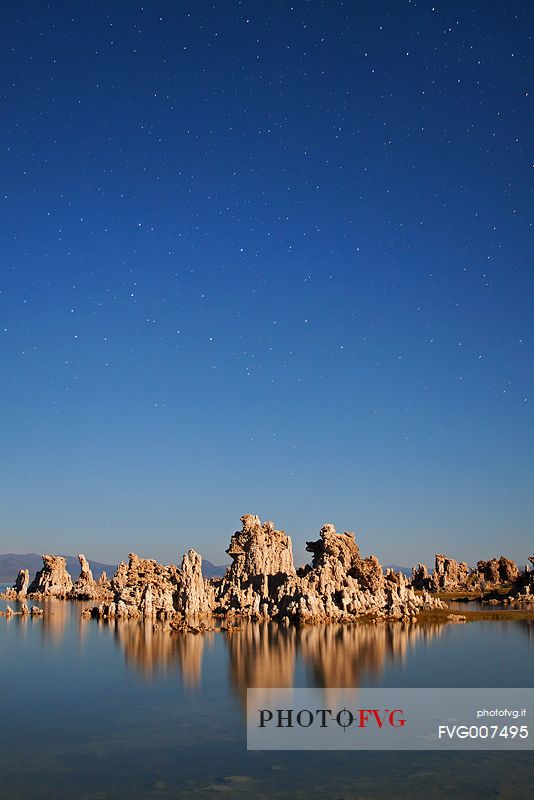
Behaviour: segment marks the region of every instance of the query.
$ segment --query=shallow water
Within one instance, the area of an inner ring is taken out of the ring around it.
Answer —
[[[2,740],[0,763],[3,799],[105,800],[191,798],[330,798],[336,800],[383,798],[488,798],[526,800],[534,783],[533,753],[321,753],[247,752],[245,739],[244,708],[247,687],[260,686],[513,686],[534,686],[534,621],[483,621],[460,625],[424,624],[332,625],[284,629],[272,624],[250,624],[232,633],[172,634],[143,623],[105,624],[79,618],[83,604],[46,601],[44,618],[0,618],[0,655]]]

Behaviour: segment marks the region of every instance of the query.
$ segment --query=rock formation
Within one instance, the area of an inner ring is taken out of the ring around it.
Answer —
[[[517,577],[515,581],[509,597],[507,599],[511,604],[519,606],[526,605],[534,605],[534,555],[528,559],[532,565],[530,569],[526,566],[524,571]]]
[[[94,578],[88,562],[84,554],[79,554],[78,557],[80,564],[80,574],[73,586],[69,594],[70,599],[84,600],[111,599],[112,595],[110,582],[107,579],[104,572],[97,583]]]
[[[419,590],[430,589],[432,585],[432,579],[425,564],[420,563],[412,568],[412,581],[411,581],[413,588]]]
[[[228,581],[236,583],[264,575],[270,576],[279,574],[296,575],[293,560],[291,540],[284,532],[275,530],[273,523],[268,521],[262,525],[258,517],[250,514],[246,514],[241,517],[242,525],[242,530],[235,532],[231,538],[230,545],[226,552],[231,556],[233,561],[226,574]]]
[[[194,618],[211,613],[214,603],[214,587],[202,577],[202,557],[192,549],[183,557],[181,569],[173,565],[164,566],[153,560],[139,558],[136,554],[130,554],[128,565],[120,563],[110,584],[111,602],[104,603],[92,611],[93,615],[105,618],[129,618],[148,617],[171,620],[177,623],[186,618],[190,621]]]
[[[404,618],[415,616],[422,607],[440,607],[444,605],[429,596],[417,597],[403,575],[394,573],[384,576],[377,558],[373,555],[362,560],[353,532],[337,533],[333,525],[327,524],[321,529],[319,540],[307,542],[307,550],[312,553],[312,564],[296,571],[293,565],[291,539],[282,531],[276,531],[270,522],[262,526],[257,517],[242,516],[243,530],[234,534],[228,553],[235,560],[221,581],[213,581],[215,588],[215,612],[229,615],[236,614],[247,617],[273,619],[283,622],[316,622],[333,620],[349,622],[367,614],[379,617]]]
[[[468,577],[471,572],[470,568],[466,562],[458,562],[441,554],[436,554],[435,559],[435,568],[432,577],[431,586],[431,590],[436,592],[443,591],[451,591],[466,590],[468,586]]]
[[[13,586],[7,589],[3,596],[5,599],[12,600],[21,600],[26,598],[29,585],[29,572],[26,568],[19,571],[19,572]]]
[[[411,584],[414,589],[435,592],[481,591],[495,589],[512,585],[519,579],[520,572],[516,564],[502,555],[499,559],[494,558],[486,561],[482,560],[478,561],[476,570],[471,570],[466,562],[459,562],[440,554],[436,554],[434,572],[430,576],[425,564],[419,564],[413,567]]]
[[[36,575],[28,589],[28,595],[35,598],[50,597],[67,598],[73,587],[71,577],[66,569],[66,559],[63,557],[46,554],[42,556],[43,562],[43,568]]]
[[[185,617],[194,617],[209,613],[213,605],[213,594],[212,587],[202,578],[202,559],[198,553],[191,549],[183,557],[181,569],[180,581],[175,603],[176,610]]]
[[[173,629],[197,631],[210,629],[214,624],[206,618],[216,616],[228,617],[230,625],[235,617],[276,620],[284,624],[330,621],[351,622],[363,617],[398,619],[414,619],[421,609],[446,608],[445,604],[425,591],[419,595],[405,576],[388,569],[385,576],[377,556],[362,557],[353,532],[338,533],[332,524],[323,525],[317,540],[307,542],[307,549],[313,557],[310,564],[295,570],[291,538],[268,521],[262,524],[257,516],[246,514],[241,518],[242,527],[232,535],[227,552],[233,560],[222,578],[203,579],[201,556],[192,549],[184,556],[180,568],[130,554],[128,564],[121,562],[110,582],[104,574],[96,583],[85,556],[79,555],[80,575],[73,586],[63,557],[43,556],[44,565],[29,588],[30,596],[43,597],[51,596],[100,601],[89,613],[100,618],[143,618],[167,620]],[[460,564],[436,555],[436,570],[431,580],[424,566],[419,564],[423,588],[458,586],[469,572],[466,564]]]
[[[516,563],[503,556],[498,559],[494,558],[487,561],[480,560],[477,564],[477,571],[481,579],[487,584],[498,586],[502,584],[511,584],[518,579],[520,573]]]
[[[154,560],[143,559],[133,553],[129,556],[128,566],[123,562],[119,565],[110,585],[112,601],[101,605],[94,611],[95,615],[106,618],[117,617],[133,618],[140,617],[149,617],[169,619],[179,613],[180,604],[187,607],[187,600],[179,595],[182,579],[180,570],[175,565],[163,566]],[[197,570],[201,573],[200,558],[193,550],[185,558],[188,584],[198,593],[191,601],[197,608],[202,604],[198,589]]]

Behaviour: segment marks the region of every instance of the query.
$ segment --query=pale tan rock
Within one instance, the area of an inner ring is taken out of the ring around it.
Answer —
[[[246,514],[241,517],[242,529],[233,533],[227,553],[233,558],[223,577],[206,581],[202,575],[202,561],[199,554],[191,549],[183,558],[180,570],[174,565],[164,566],[153,560],[140,558],[135,554],[130,555],[128,564],[121,563],[109,584],[110,597],[88,612],[99,618],[143,618],[168,620],[173,630],[195,632],[212,629],[215,624],[207,619],[211,615],[225,616],[232,631],[240,618],[276,620],[283,624],[331,621],[352,622],[364,616],[373,619],[414,619],[421,609],[446,608],[445,604],[425,591],[423,595],[416,595],[414,588],[403,574],[388,570],[385,576],[377,556],[362,557],[353,532],[337,533],[332,523],[321,527],[319,539],[307,543],[307,549],[312,555],[312,563],[296,570],[293,561],[291,538],[269,522],[262,523],[257,516]],[[81,566],[80,585],[95,587],[88,565],[80,559]]]
[[[202,575],[202,558],[197,552],[191,549],[183,556],[179,586],[176,596],[175,606],[177,611],[187,617],[209,614],[213,606],[214,595],[212,587],[205,581]]]
[[[417,589],[428,589],[433,592],[479,591],[488,589],[492,589],[511,584],[518,580],[520,573],[518,567],[513,561],[503,556],[498,559],[494,558],[486,561],[482,560],[478,561],[476,570],[471,570],[466,562],[459,562],[440,554],[435,555],[435,570],[429,577],[425,565],[420,564],[412,569],[412,585]]]
[[[174,601],[179,584],[179,570],[175,565],[164,566],[152,559],[142,559],[133,552],[129,557],[128,565],[120,563],[110,585],[112,602],[101,604],[95,614],[104,618],[117,617],[135,618],[146,617],[172,617],[176,612]]]
[[[80,564],[80,574],[69,594],[69,599],[84,600],[93,600],[97,599],[104,600],[111,600],[113,596],[110,583],[107,579],[104,572],[98,581],[95,581],[89,563],[84,554],[79,554],[78,557]]]
[[[516,607],[529,606],[534,605],[534,569],[527,566],[521,574],[516,578],[508,599],[511,604]],[[528,559],[534,568],[534,555]]]
[[[71,577],[66,569],[66,559],[63,557],[46,554],[42,556],[43,562],[43,568],[36,575],[33,581],[28,588],[28,595],[31,597],[48,597],[67,598],[72,590],[72,582]]]
[[[282,531],[275,530],[273,523],[268,521],[262,525],[258,517],[250,514],[246,514],[241,517],[242,525],[242,530],[237,532],[232,536],[229,547],[226,552],[232,557],[233,562],[226,574],[229,581],[247,581],[258,577],[281,574],[288,575],[295,575],[293,560],[291,539]]]
[[[29,580],[29,572],[26,568],[19,571],[19,572],[13,586],[7,589],[2,595],[5,599],[12,600],[19,600],[25,598],[28,592]]]
[[[496,587],[505,584],[512,583],[518,579],[520,573],[516,563],[502,556],[498,559],[494,558],[487,561],[480,560],[477,564],[477,571],[480,577],[488,587],[492,586]]]
[[[289,538],[270,524],[262,526],[258,518],[246,515],[242,518],[243,531],[234,535],[228,552],[235,560],[221,581],[213,581],[215,588],[215,610],[220,613],[263,619],[275,619],[286,624],[290,622],[352,621],[364,615],[402,619],[414,617],[422,607],[443,607],[441,601],[427,597],[417,597],[402,574],[389,571],[386,578],[375,555],[362,559],[353,532],[337,533],[332,523],[322,527],[319,540],[307,542],[307,550],[313,554],[312,564],[294,571]],[[279,571],[269,573],[257,573],[262,564]],[[279,568],[281,564],[289,564],[290,572],[284,572]],[[274,568],[271,555],[274,550],[278,555]],[[254,563],[254,568],[248,572],[244,565]]]
[[[466,562],[459,562],[447,557],[442,554],[436,554],[435,559],[435,568],[432,576],[431,587],[433,591],[448,591],[467,590],[468,586],[468,577],[471,572],[470,568]]]

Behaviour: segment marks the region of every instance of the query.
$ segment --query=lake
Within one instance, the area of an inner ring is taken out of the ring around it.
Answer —
[[[280,628],[274,624],[251,623],[231,633],[179,634],[153,629],[152,624],[129,622],[106,624],[79,618],[84,604],[50,600],[39,604],[46,610],[42,618],[0,617],[1,697],[2,744],[0,751],[1,788],[3,800],[144,800],[176,798],[296,798],[342,800],[381,798],[485,798],[528,800],[534,784],[533,753],[329,752],[247,752],[245,735],[246,687],[278,686],[475,687],[534,687],[534,621],[480,621],[467,624],[393,623]]]

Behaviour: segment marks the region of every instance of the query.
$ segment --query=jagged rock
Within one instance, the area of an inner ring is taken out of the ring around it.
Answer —
[[[487,584],[495,586],[503,584],[512,583],[518,578],[520,573],[516,563],[502,556],[498,559],[494,558],[487,561],[480,560],[477,564],[477,571],[481,579]]]
[[[499,562],[499,573],[501,582],[506,583],[512,583],[520,576],[520,570],[515,562],[501,555]]]
[[[250,514],[246,514],[241,517],[242,525],[242,530],[235,533],[231,538],[230,545],[226,552],[231,556],[233,561],[226,574],[229,581],[234,582],[246,581],[259,577],[281,574],[295,575],[295,568],[293,562],[291,539],[282,531],[275,530],[272,522],[268,521],[262,525],[258,517]]]
[[[94,578],[89,563],[84,554],[79,554],[78,557],[80,564],[80,575],[74,584],[68,598],[79,600],[108,599],[112,598],[111,586],[104,572],[97,583]]]
[[[242,529],[233,534],[227,552],[233,560],[222,578],[203,579],[201,556],[192,549],[185,555],[180,569],[174,565],[166,566],[130,553],[128,564],[120,563],[110,583],[104,575],[97,584],[94,580],[85,557],[80,555],[81,573],[69,597],[98,598],[104,602],[83,614],[105,619],[118,617],[164,619],[169,621],[173,630],[196,631],[212,629],[213,625],[206,617],[211,614],[226,616],[231,627],[239,617],[279,621],[283,624],[329,621],[351,622],[361,617],[399,619],[415,618],[420,610],[447,607],[427,592],[419,596],[403,574],[388,570],[385,576],[377,556],[362,557],[353,532],[337,533],[332,523],[321,527],[319,539],[307,542],[307,549],[312,555],[312,563],[296,570],[293,561],[291,538],[281,530],[276,530],[272,522],[262,523],[257,516],[246,514],[241,517]],[[440,556],[444,567],[437,571],[445,583],[461,572],[457,564]],[[53,565],[44,562],[50,573]],[[36,578],[37,586],[45,581]]]
[[[383,571],[378,560],[374,555],[365,559],[361,558],[359,548],[355,541],[354,532],[345,532],[339,535],[332,524],[325,524],[320,531],[320,539],[313,542],[307,542],[306,549],[313,554],[312,563],[312,569],[320,573],[323,582],[335,581],[343,581],[345,575],[349,575],[358,580],[359,585],[362,589],[376,592],[383,586],[384,580]]]
[[[433,591],[454,591],[467,589],[468,581],[468,577],[471,571],[466,562],[458,562],[453,559],[448,558],[442,554],[436,554],[435,559],[435,568],[432,577],[432,587]]]
[[[420,563],[413,567],[412,568],[412,585],[414,589],[421,590],[429,589],[431,585],[431,577],[428,572],[426,565]]]
[[[526,566],[525,569],[515,580],[508,601],[516,606],[530,605],[534,605],[534,569],[530,569]],[[534,568],[534,555],[528,558]]]
[[[419,564],[412,569],[412,586],[416,589],[428,589],[433,592],[468,591],[479,591],[486,589],[514,583],[518,578],[520,573],[515,563],[503,556],[498,559],[494,558],[487,561],[482,560],[478,561],[476,570],[471,570],[466,562],[458,562],[441,554],[435,554],[435,568],[433,574],[429,576],[425,565]]]
[[[41,608],[36,606],[32,606],[30,612],[31,616],[39,616],[44,614],[44,610]]]
[[[295,572],[291,555],[291,540],[283,532],[275,530],[271,523],[262,526],[258,518],[246,514],[243,518],[243,531],[234,535],[232,542],[239,542],[239,549],[231,545],[228,551],[236,559],[221,581],[216,582],[216,610],[221,613],[294,622],[318,622],[327,620],[350,621],[366,614],[399,618],[415,617],[425,600],[417,597],[402,574],[389,573],[385,578],[378,559],[373,555],[362,560],[353,532],[338,534],[331,523],[322,527],[319,540],[307,542],[307,550],[313,554],[312,564]],[[271,574],[257,574],[258,564],[270,564]],[[276,563],[266,557],[274,550],[278,553]],[[250,572],[244,569],[244,565],[252,562],[257,566]],[[426,603],[431,606],[441,602],[428,597]],[[281,565],[287,566],[287,572],[282,572]],[[250,549],[254,550],[252,559],[249,554]]]
[[[111,581],[111,590],[112,602],[102,604],[94,611],[95,615],[105,618],[118,617],[134,618],[139,617],[171,617],[175,614],[174,599],[179,586],[180,576],[179,569],[175,565],[164,566],[152,559],[141,559],[133,552],[129,557],[129,564],[121,563]]]
[[[186,617],[208,614],[213,606],[213,591],[202,575],[202,558],[197,552],[191,549],[183,556],[180,579],[180,583],[176,599],[176,610]]]
[[[424,610],[444,609],[448,607],[446,603],[432,596],[428,590],[424,590],[422,597],[421,609]]]
[[[25,598],[28,592],[29,580],[29,572],[26,568],[19,571],[19,572],[13,586],[7,589],[2,595],[5,599],[12,600],[17,600]]]
[[[66,559],[63,557],[46,554],[42,556],[43,562],[43,568],[36,575],[33,581],[28,588],[28,595],[31,597],[49,597],[68,598],[73,586],[71,578],[66,569]]]

